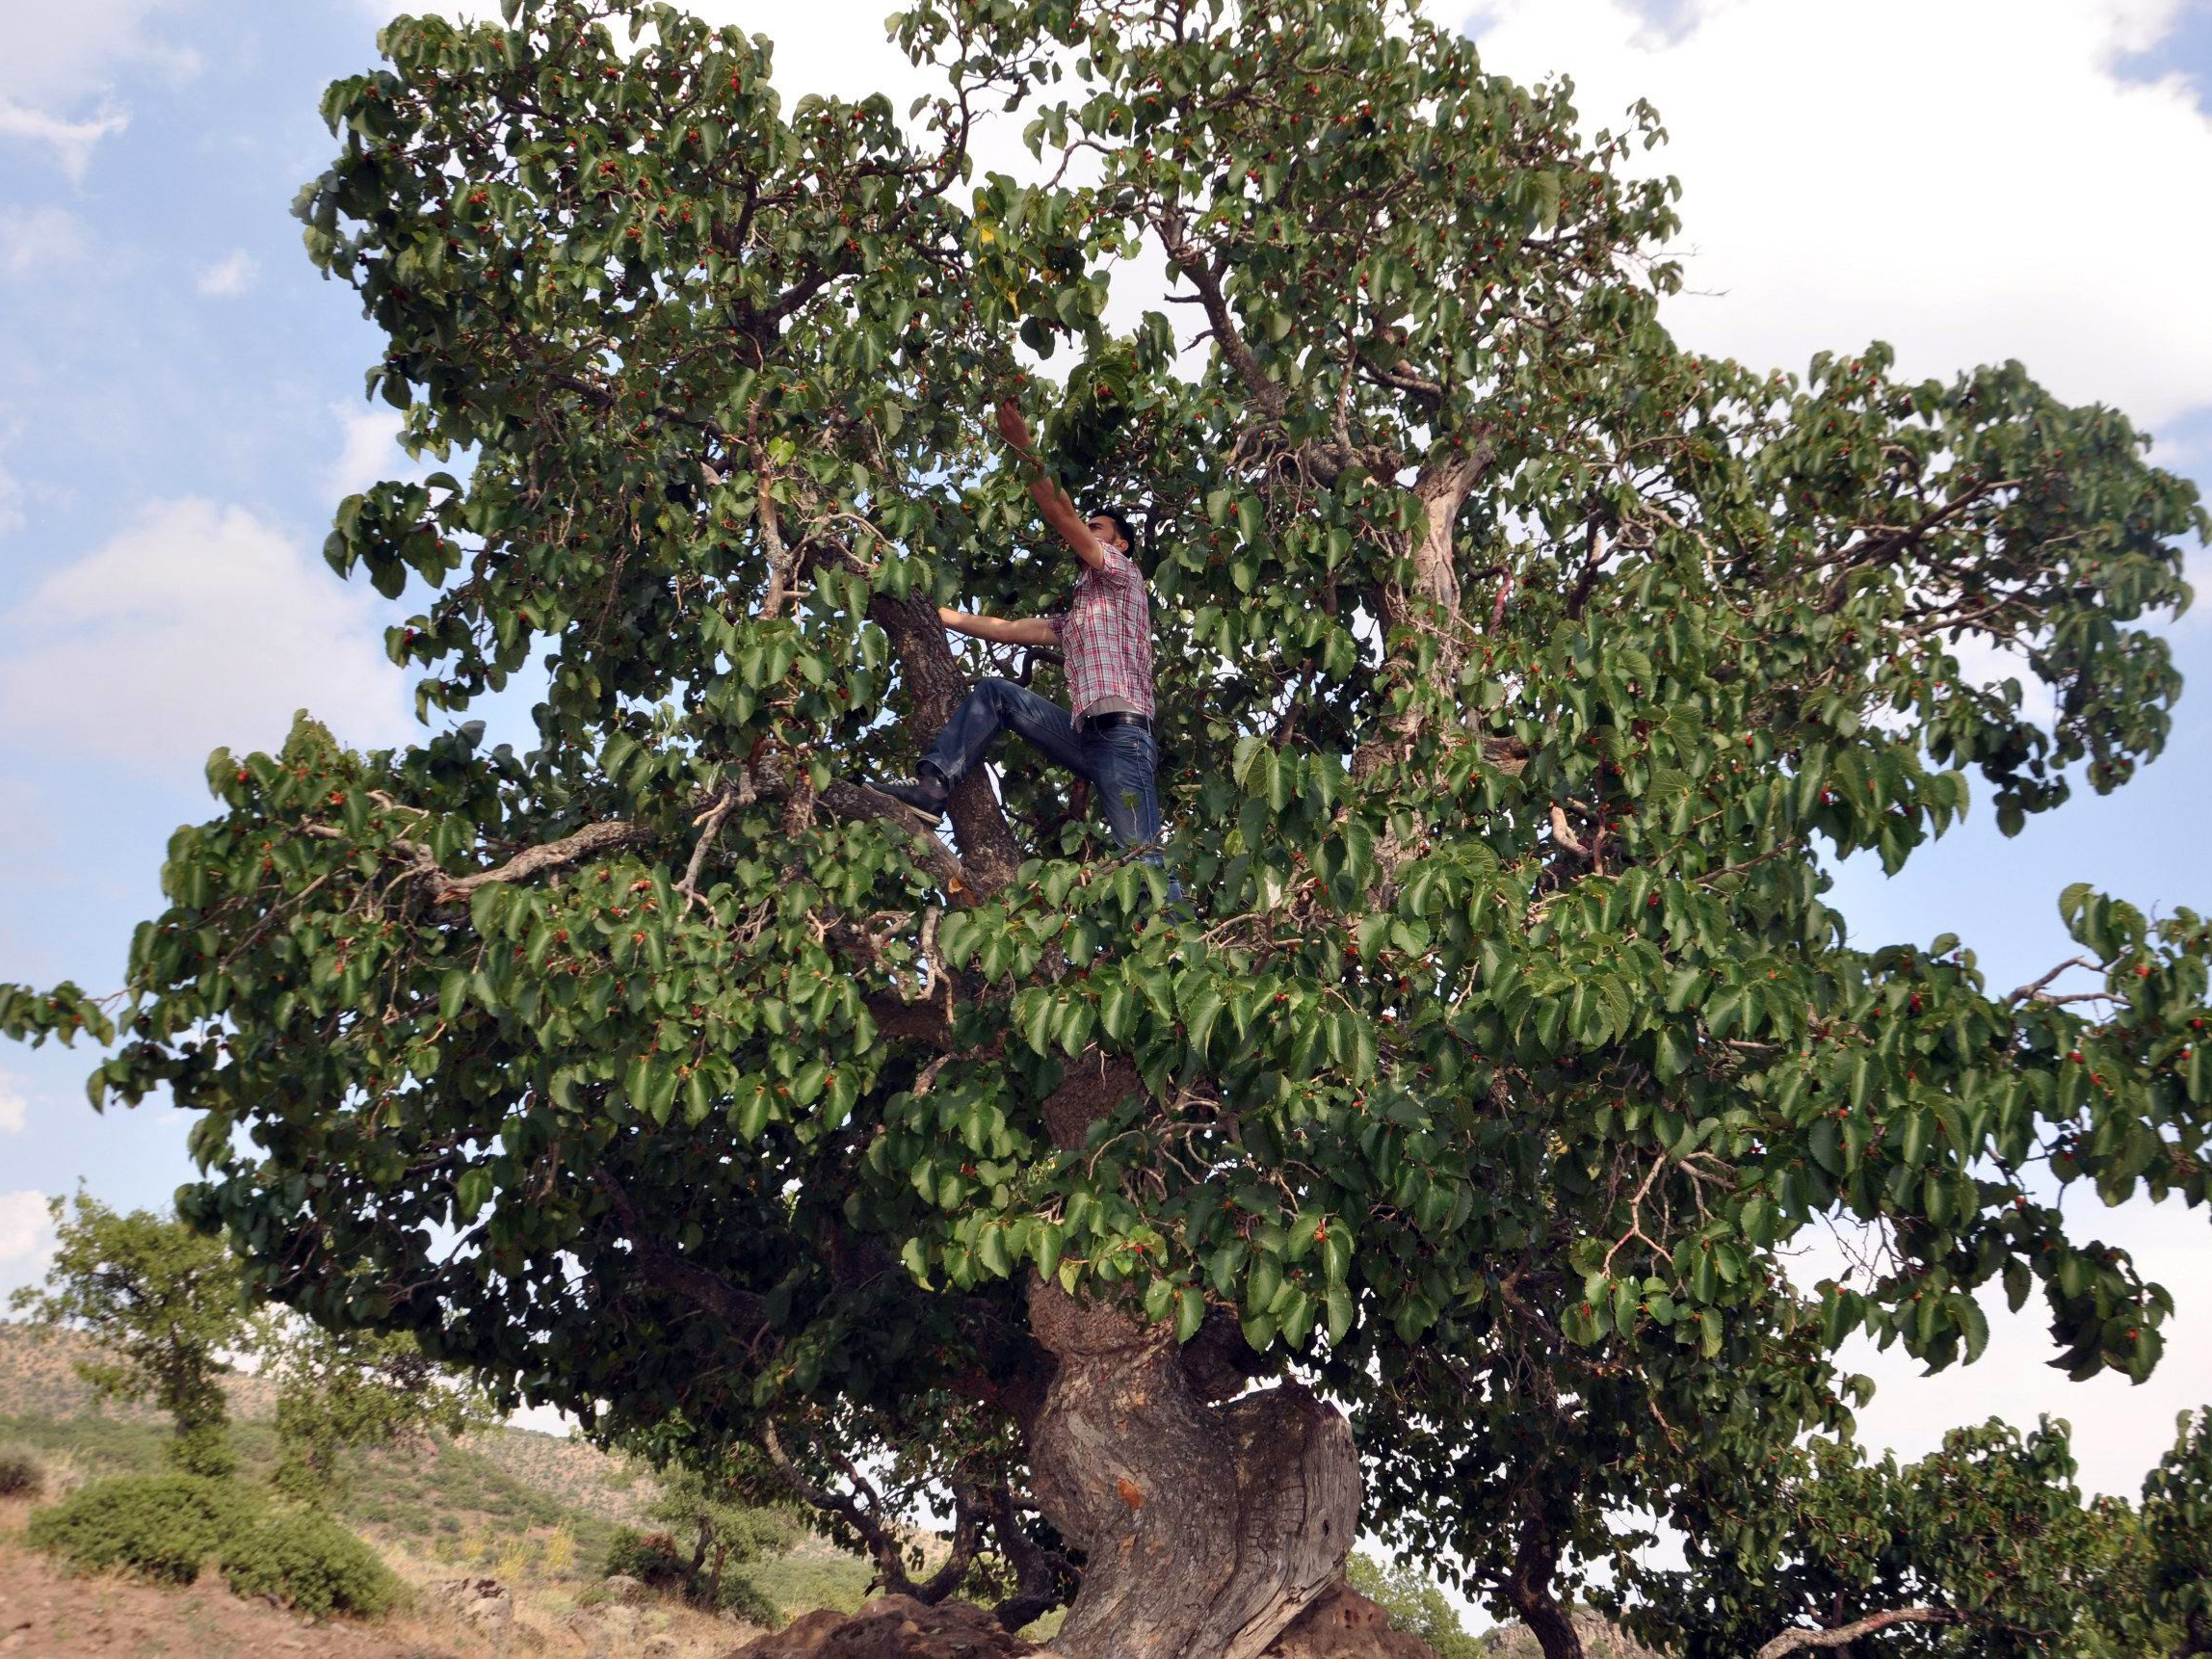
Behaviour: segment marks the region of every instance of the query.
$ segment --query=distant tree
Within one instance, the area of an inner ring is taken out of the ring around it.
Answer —
[[[1949,1432],[1937,1453],[1902,1467],[1892,1455],[1871,1462],[1856,1443],[1829,1439],[1775,1450],[1711,1481],[1677,1506],[1672,1518],[1690,1535],[1684,1568],[1651,1570],[1624,1561],[1621,1582],[1606,1593],[1640,1636],[1690,1659],[1776,1659],[1795,1651],[1975,1654],[1991,1659],[2056,1652],[2084,1655],[2139,1652],[2118,1635],[2121,1621],[2143,1603],[2143,1532],[2127,1504],[2107,1498],[2085,1504],[2075,1486],[2068,1425],[2047,1417],[2026,1435],[1999,1420]]]
[[[100,1347],[99,1356],[78,1361],[76,1368],[101,1400],[148,1401],[173,1417],[176,1435],[167,1450],[171,1461],[189,1474],[224,1475],[236,1466],[225,1436],[226,1403],[219,1379],[233,1368],[225,1355],[242,1347],[250,1330],[239,1268],[220,1240],[205,1237],[182,1224],[143,1210],[120,1214],[79,1191],[72,1215],[59,1197],[50,1204],[60,1244],[42,1285],[20,1288],[11,1297],[10,1307],[49,1328],[82,1330]]]
[[[1385,1610],[1394,1627],[1429,1645],[1441,1659],[1477,1659],[1483,1648],[1478,1639],[1466,1633],[1456,1611],[1436,1584],[1404,1560],[1385,1565],[1365,1553],[1354,1553],[1347,1565],[1347,1578],[1352,1588]]]
[[[756,1502],[757,1475],[743,1453],[705,1462],[660,1464],[654,1472],[660,1491],[646,1513],[666,1533],[619,1542],[609,1559],[609,1571],[620,1570],[677,1591],[693,1605],[710,1612],[732,1611],[757,1623],[778,1623],[780,1613],[763,1592],[734,1569],[791,1548],[801,1530],[789,1514]],[[632,1449],[641,1463],[658,1464],[654,1442],[638,1441]]]
[[[2212,1653],[2212,1407],[2179,1416],[2176,1443],[2146,1480],[2141,1516],[2149,1558],[2143,1618],[2152,1628],[2140,1631],[2146,1651],[2154,1644],[2176,1659]]]
[[[314,1503],[328,1488],[343,1453],[350,1448],[380,1445],[420,1435],[459,1435],[487,1417],[482,1395],[429,1358],[411,1335],[334,1331],[301,1319],[270,1320],[259,1342],[264,1373],[276,1386],[276,1425],[281,1449],[275,1484],[287,1494]]]

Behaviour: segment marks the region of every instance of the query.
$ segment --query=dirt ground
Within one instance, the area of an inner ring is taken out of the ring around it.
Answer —
[[[69,1576],[23,1542],[30,1502],[0,1499],[0,1659],[55,1655],[103,1655],[118,1659],[282,1659],[297,1652],[324,1659],[518,1659],[522,1654],[566,1659],[589,1653],[652,1651],[672,1659],[699,1659],[727,1652],[746,1638],[744,1628],[672,1610],[612,1611],[575,1619],[566,1598],[521,1593],[504,1642],[494,1642],[460,1616],[426,1605],[375,1621],[309,1620],[266,1603],[236,1598],[212,1571],[190,1588],[164,1588],[108,1576]],[[386,1557],[402,1577],[421,1586],[430,1575],[427,1564]]]

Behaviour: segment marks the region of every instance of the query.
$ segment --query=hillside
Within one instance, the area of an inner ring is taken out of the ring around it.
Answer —
[[[332,1515],[372,1544],[408,1583],[424,1588],[463,1575],[493,1577],[515,1592],[515,1623],[538,1631],[548,1651],[561,1652],[570,1624],[595,1632],[611,1618],[667,1633],[694,1630],[676,1653],[725,1653],[739,1627],[672,1605],[611,1613],[593,1606],[609,1545],[622,1526],[643,1527],[655,1491],[653,1480],[592,1446],[529,1430],[500,1428],[450,1444],[391,1449],[355,1456],[328,1503]],[[95,1349],[78,1336],[44,1337],[26,1327],[0,1322],[0,1444],[28,1448],[45,1467],[50,1497],[95,1479],[160,1469],[169,1428],[160,1414],[143,1407],[98,1407],[73,1365]],[[865,1565],[809,1537],[784,1556],[751,1565],[745,1572],[787,1618],[824,1606],[856,1608],[869,1577]],[[132,1627],[142,1599],[169,1593],[112,1585],[80,1593],[19,1544],[25,1504],[0,1529],[0,1579],[42,1606],[91,1599],[72,1614],[119,1632]],[[249,1481],[266,1478],[276,1459],[273,1386],[249,1373],[225,1379],[232,1413],[231,1438]],[[174,1649],[186,1655],[272,1651],[283,1644],[229,1639]],[[203,1585],[192,1592],[195,1618],[215,1632],[225,1594]],[[471,1652],[465,1628],[420,1651]]]

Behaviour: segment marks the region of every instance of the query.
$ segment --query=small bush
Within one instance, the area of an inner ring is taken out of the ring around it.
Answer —
[[[0,1497],[36,1496],[44,1488],[44,1469],[38,1458],[26,1448],[15,1446],[0,1447]]]
[[[188,1584],[196,1580],[204,1562],[250,1520],[251,1502],[232,1484],[196,1475],[124,1476],[84,1488],[63,1503],[33,1513],[27,1532],[30,1544],[60,1556],[81,1571],[119,1568],[167,1582]]]
[[[386,1612],[399,1600],[403,1588],[376,1555],[357,1539],[325,1517],[308,1512],[273,1513],[237,1531],[222,1549],[219,1563],[233,1592],[242,1596],[268,1596],[313,1618],[337,1613],[373,1617]]]
[[[776,1603],[750,1579],[735,1573],[726,1573],[720,1584],[716,1606],[712,1611],[733,1617],[759,1628],[773,1630],[779,1628],[783,1621],[782,1613]]]
[[[688,1576],[688,1566],[672,1536],[664,1532],[646,1535],[625,1528],[616,1535],[608,1549],[604,1576],[626,1575],[656,1589],[681,1588]]]

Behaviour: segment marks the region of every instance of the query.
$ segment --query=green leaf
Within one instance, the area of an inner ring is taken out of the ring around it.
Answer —
[[[464,1171],[456,1185],[456,1209],[459,1221],[464,1224],[473,1222],[490,1198],[493,1189],[493,1177],[488,1170],[480,1166]]]
[[[1178,1343],[1188,1342],[1202,1326],[1204,1315],[1204,1302],[1202,1294],[1196,1286],[1185,1286],[1180,1291],[1177,1303],[1176,1338]]]
[[[1340,1345],[1353,1325],[1355,1314],[1353,1299],[1343,1283],[1331,1283],[1326,1293],[1327,1331],[1331,1346]]]

